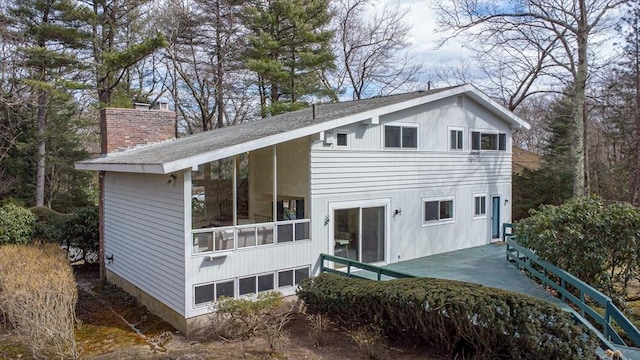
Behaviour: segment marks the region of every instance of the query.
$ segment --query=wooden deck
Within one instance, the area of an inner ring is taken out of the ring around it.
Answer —
[[[546,300],[564,308],[569,308],[559,299],[554,297],[540,285],[522,273],[512,264],[506,260],[506,245],[499,243],[487,245],[429,256],[387,265],[383,268],[410,274],[421,277],[427,277],[463,281],[521,293]]]

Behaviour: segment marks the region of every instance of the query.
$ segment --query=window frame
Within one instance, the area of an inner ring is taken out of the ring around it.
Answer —
[[[334,144],[334,148],[337,149],[349,149],[350,147],[350,131],[345,129],[337,129],[335,130],[334,131],[334,140],[335,138]],[[346,145],[340,145],[338,139],[340,134],[346,136]]]
[[[455,212],[456,208],[455,201],[455,196],[442,196],[444,197],[439,197],[421,198],[422,210],[422,227],[437,225],[455,223]],[[438,204],[438,219],[430,220],[426,220],[427,213],[426,208],[427,203],[431,203],[436,201]],[[440,218],[440,216],[442,209],[441,207],[443,202],[451,202],[451,217],[447,218]]]
[[[507,136],[507,132],[502,132],[495,130],[471,130],[469,135],[470,141],[470,147],[471,151],[475,152],[482,151],[506,151]],[[482,136],[495,136],[495,142],[496,146],[492,149],[482,149]],[[477,144],[477,148],[474,146]]]
[[[460,151],[464,151],[464,132],[465,128],[463,127],[448,127],[448,150],[450,151],[454,151],[458,152]],[[453,145],[454,145],[452,141],[452,134],[455,130],[456,134],[456,143],[457,147],[454,148]],[[457,134],[461,132],[461,135]],[[458,141],[460,142],[458,145]]]
[[[473,219],[482,219],[487,218],[487,197],[488,197],[486,193],[481,193],[483,194],[474,194],[473,197]],[[477,203],[477,199],[481,199],[479,198],[484,198],[484,203],[481,205],[484,205],[483,211],[485,211],[482,213],[478,213]]]
[[[382,148],[385,150],[402,150],[417,151],[419,148],[419,124],[415,123],[399,123],[392,122],[383,125],[382,136]],[[386,145],[386,133],[387,127],[396,127],[400,128],[400,147]],[[408,147],[404,146],[404,138],[403,136],[404,128],[408,128],[415,129],[416,133],[416,147]]]

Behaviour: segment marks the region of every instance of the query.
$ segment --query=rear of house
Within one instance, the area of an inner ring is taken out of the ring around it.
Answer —
[[[146,305],[188,334],[210,310],[220,296],[241,297],[272,289],[291,295],[300,280],[318,274],[321,252],[375,264],[385,264],[485,244],[500,236],[501,223],[511,221],[511,131],[529,126],[468,84],[459,87],[333,104],[324,104],[283,115],[122,152],[78,163],[77,168],[100,171],[103,175],[102,196],[104,253],[107,278],[142,299]]]

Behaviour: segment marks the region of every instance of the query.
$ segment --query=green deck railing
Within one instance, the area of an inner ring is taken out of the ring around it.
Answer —
[[[391,270],[346,258],[325,254],[320,254],[320,260],[321,272],[337,274],[343,276],[372,280],[372,277],[367,277],[365,273],[360,274],[358,273],[354,273],[354,270],[367,271],[373,274],[378,281],[381,281],[383,276],[386,276],[392,278],[416,278],[417,276],[401,272]],[[325,266],[325,261],[328,261],[339,264],[346,265],[346,269],[333,269],[335,268]]]
[[[640,348],[640,331],[624,316],[623,312],[615,306],[610,298],[569,273],[545,261],[539,259],[532,250],[517,243],[515,235],[510,235],[506,237],[507,248],[506,259],[516,264],[516,268],[526,270],[530,276],[537,278],[545,286],[558,292],[562,301],[570,305],[573,309],[577,309],[573,316],[596,332],[605,346],[609,341],[617,345],[628,346],[613,326],[613,321],[626,335],[627,339],[631,341],[631,346]]]

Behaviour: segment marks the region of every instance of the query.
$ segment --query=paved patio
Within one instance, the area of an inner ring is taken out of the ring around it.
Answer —
[[[562,307],[569,308],[562,301],[554,297],[533,280],[526,276],[513,265],[506,260],[506,244],[497,243],[430,256],[391,264],[383,267],[385,268],[419,276],[463,281],[522,293],[549,301]]]

